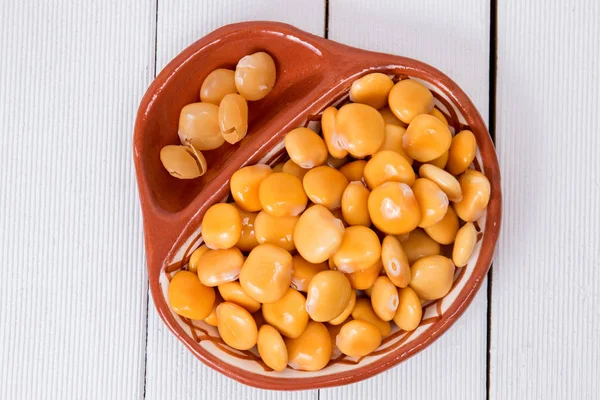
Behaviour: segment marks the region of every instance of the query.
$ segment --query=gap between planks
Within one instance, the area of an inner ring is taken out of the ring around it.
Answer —
[[[146,316],[145,333],[144,356],[143,386],[143,399],[147,398],[146,397],[147,382],[148,358],[147,350],[148,348],[148,335],[149,315],[150,293],[150,289],[149,282],[147,279],[146,286]],[[158,24],[158,0],[155,0],[154,5],[155,9],[154,30],[154,45],[153,70],[152,75],[155,80],[157,73],[157,46]]]
[[[488,130],[493,142],[495,143],[496,135],[496,97],[497,75],[497,60],[498,54],[497,47],[497,9],[498,5],[497,0],[490,0],[490,33],[489,56],[489,107],[488,112],[489,117]],[[493,262],[487,276],[488,280],[487,293],[487,334],[486,341],[487,345],[486,360],[486,399],[490,400],[491,374],[491,349],[492,333],[491,329],[492,319],[493,274]]]

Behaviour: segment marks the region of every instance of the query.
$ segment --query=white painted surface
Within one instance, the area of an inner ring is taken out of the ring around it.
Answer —
[[[488,116],[489,88],[489,48],[490,14],[489,3],[476,0],[462,0],[450,2],[431,0],[415,2],[409,1],[378,0],[367,2],[359,0],[330,0],[329,38],[357,47],[411,57],[431,64],[453,78],[472,99],[486,121]],[[487,310],[487,284],[485,281],[472,304],[456,324],[435,343],[421,353],[398,366],[372,379],[340,388],[322,390],[320,398],[326,400],[368,399],[390,400],[399,398],[422,399],[482,399],[486,396]],[[368,24],[369,28],[356,29],[358,24],[347,21],[359,21],[363,24]]]
[[[198,362],[165,328],[151,303],[146,316],[147,289],[140,216],[131,157],[132,128],[138,102],[154,75],[155,21],[158,16],[156,53],[158,71],[185,46],[222,24],[251,19],[281,20],[317,34],[324,34],[324,0],[289,2],[266,0],[249,5],[243,0],[158,0],[138,0],[91,2],[30,0],[0,3],[0,118],[3,128],[0,132],[0,243],[4,272],[0,285],[0,399],[93,398],[299,399],[317,399],[317,392],[279,393],[250,389],[224,377]],[[600,5],[592,0],[576,3],[498,1],[498,51],[497,144],[503,178],[504,218],[493,282],[490,375],[490,398],[596,398],[600,389],[600,322],[598,306],[600,287],[600,210],[596,199],[600,193],[600,165],[595,158],[599,147]],[[488,119],[489,1],[465,0],[441,2],[330,0],[329,37],[351,45],[414,57],[434,65],[457,81]],[[467,312],[440,341],[405,363],[364,383],[320,391],[321,399],[408,398],[481,399],[486,395],[486,298],[484,286]]]
[[[3,1],[0,6],[0,118],[2,122],[0,154],[0,250],[2,261],[2,278],[0,282],[0,399],[80,398],[127,399],[142,397],[143,383],[147,288],[140,212],[131,154],[133,121],[139,100],[151,81],[153,72],[154,14],[152,1],[140,0],[98,2],[60,1]]]
[[[279,0],[265,0],[251,4],[243,0],[212,0],[208,1],[184,0],[159,0],[159,6],[157,38],[157,70],[160,71],[170,60],[191,43],[217,28],[225,24],[249,20],[276,20],[289,23],[309,32],[319,35],[324,35],[325,8],[323,0],[305,0],[301,2],[283,2]],[[281,399],[300,400],[317,399],[318,391],[285,393],[261,390],[245,386],[223,376],[201,363],[173,336],[160,319],[150,298],[148,321],[148,333],[146,387],[146,399],[180,399],[187,398],[212,400],[247,399]]]
[[[600,391],[600,257],[600,166],[597,159],[600,148],[599,126],[600,54],[600,4],[596,1],[567,2],[523,1],[499,1],[498,25],[497,145],[503,177],[504,201],[504,219],[493,283],[491,363],[491,399],[525,398],[530,399],[597,399]]]

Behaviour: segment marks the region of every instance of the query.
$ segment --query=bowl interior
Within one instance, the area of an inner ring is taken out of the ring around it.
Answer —
[[[141,168],[145,171],[145,177],[152,203],[166,213],[176,213],[188,207],[192,201],[208,183],[214,181],[230,158],[242,147],[254,141],[254,136],[267,128],[274,116],[287,112],[290,106],[298,100],[309,96],[311,89],[319,86],[323,81],[322,56],[315,48],[290,39],[282,40],[281,32],[249,30],[242,35],[232,35],[210,43],[194,53],[182,63],[178,64],[174,74],[161,86],[155,89],[155,94],[145,114],[144,140],[140,141],[139,153],[144,155]],[[242,141],[234,145],[227,143],[215,150],[204,152],[209,168],[206,174],[197,179],[190,180],[173,179],[163,167],[159,158],[160,149],[167,144],[179,144],[177,129],[180,110],[187,104],[199,101],[199,90],[204,78],[213,70],[219,68],[235,69],[238,60],[244,56],[267,48],[277,64],[277,81],[271,93],[261,101],[249,102],[249,133]]]
[[[430,342],[434,332],[439,330],[452,321],[451,317],[465,297],[460,295],[466,290],[471,290],[479,274],[474,274],[478,267],[479,255],[486,242],[486,232],[487,212],[476,223],[479,234],[475,252],[467,266],[457,269],[453,286],[448,295],[438,301],[425,303],[422,324],[413,332],[404,332],[396,327],[389,336],[384,339],[380,348],[369,356],[357,358],[334,353],[328,366],[323,370],[314,372],[298,371],[287,369],[281,372],[274,372],[263,363],[255,350],[245,351],[238,351],[228,347],[220,338],[216,329],[202,321],[194,321],[179,316],[169,311],[189,347],[198,355],[207,353],[215,356],[234,377],[240,379],[232,371],[244,371],[243,382],[251,375],[254,385],[260,385],[263,381],[275,384],[280,388],[290,385],[299,388],[305,385],[312,388],[318,381],[339,384],[362,374],[366,377],[382,370],[381,366],[391,362],[395,363],[407,357]],[[202,244],[202,234],[201,223],[197,223],[194,231],[176,242],[169,258],[165,260],[160,275],[161,296],[168,305],[167,292],[169,281],[175,272],[186,268],[191,253]],[[444,113],[448,120],[453,134],[463,129],[472,129],[467,123],[462,110],[440,91],[434,83],[418,79],[431,89],[434,94],[437,108]],[[330,103],[318,110],[306,109],[305,117],[298,126],[319,127],[320,114],[328,105],[336,105],[347,101],[348,86],[343,84],[332,98]],[[286,158],[282,134],[275,146],[263,155],[260,161],[273,166]],[[395,70],[382,67],[374,69],[390,75],[396,80],[407,78],[405,74],[397,74]],[[479,148],[473,167],[484,173],[482,158]],[[226,190],[216,201],[227,201],[228,195]],[[483,260],[485,271],[489,261]]]

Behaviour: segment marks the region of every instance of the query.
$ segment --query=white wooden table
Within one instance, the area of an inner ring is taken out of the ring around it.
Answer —
[[[600,2],[591,0],[565,2],[497,0],[301,0],[198,0],[18,1],[2,0],[0,4],[0,251],[3,266],[0,282],[0,399],[82,398],[117,399],[399,399],[600,399],[600,162],[596,159],[600,146]],[[163,326],[148,295],[141,220],[132,161],[132,129],[138,102],[158,70],[187,45],[223,24],[254,19],[282,21],[350,45],[413,57],[434,65],[456,80],[475,101],[495,137],[503,177],[504,215],[502,232],[493,271],[468,310],[440,340],[414,358],[372,379],[346,387],[309,392],[277,393],[245,387],[203,366]]]

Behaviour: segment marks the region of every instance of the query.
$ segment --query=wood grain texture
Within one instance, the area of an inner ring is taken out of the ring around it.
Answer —
[[[144,0],[113,0],[100,2],[52,1],[0,2],[0,118],[2,122],[0,154],[0,250],[4,274],[0,282],[0,399],[137,398],[142,397],[147,288],[140,211],[131,156],[133,123],[138,103],[153,75],[154,17],[152,2]]]
[[[440,2],[433,0],[416,2],[410,1],[376,0],[368,2],[357,0],[330,0],[329,38],[353,46],[411,57],[429,63],[447,74],[461,86],[477,106],[486,121],[488,116],[489,84],[489,46],[490,14],[489,3],[472,0],[461,0],[450,2]],[[484,283],[470,307],[454,326],[435,343],[421,353],[387,372],[363,382],[340,388],[321,390],[320,398],[324,400],[338,400],[374,398],[383,400],[396,399],[400,396],[413,399],[483,399],[486,394],[486,348],[487,310],[486,283]]]
[[[596,155],[600,148],[599,127],[600,53],[600,4],[596,1],[567,2],[521,1],[499,1],[498,18],[497,145],[503,177],[504,217],[497,261],[494,270],[492,305],[491,399],[525,398],[530,399],[596,399],[600,390],[600,308],[600,206],[600,166]]]
[[[158,14],[155,0],[92,1],[0,1],[0,120],[4,123],[0,135],[0,249],[6,270],[0,284],[0,399],[93,398],[301,399],[317,399],[318,392],[279,393],[250,389],[220,375],[197,361],[171,334],[149,304],[147,357],[145,351],[147,289],[140,213],[131,158],[131,132],[138,103],[155,73],[155,23],[158,16],[156,53],[158,71],[185,46],[222,24],[253,19],[281,20],[322,35],[325,17],[323,0],[286,3],[266,0],[251,5],[241,0],[158,0]],[[503,177],[504,218],[494,275],[491,335],[490,399],[527,398],[596,398],[600,388],[600,313],[596,305],[600,299],[600,207],[600,165],[595,159],[598,148],[600,57],[600,4],[591,0],[569,3],[498,1],[498,83],[496,140]],[[450,1],[330,0],[329,37],[350,45],[409,56],[433,64],[459,83],[488,119],[489,2],[472,0]],[[480,399],[485,397],[486,299],[485,284],[464,316],[435,344],[401,365],[363,383],[321,391],[320,399],[409,398]]]
[[[284,2],[276,0],[263,0],[251,3],[245,0],[206,0],[202,1],[186,0],[158,0],[157,62],[157,71],[161,70],[167,63],[181,51],[192,43],[208,33],[226,24],[254,20],[272,20],[291,24],[301,29],[320,36],[324,34],[325,5],[323,0],[306,0],[299,2]]]
[[[159,0],[158,6],[157,57],[157,70],[161,70],[170,60],[186,47],[209,32],[225,24],[249,20],[275,20],[292,24],[313,34],[324,35],[324,0],[308,0],[300,2],[283,2],[276,0],[266,0],[251,4],[242,0],[207,0],[202,2],[191,0]],[[227,399],[292,399],[296,400],[317,399],[318,391],[283,393],[256,389],[245,386],[214,371],[200,362],[173,336],[160,319],[152,303],[149,309],[146,381],[146,399],[188,398],[214,400]]]

